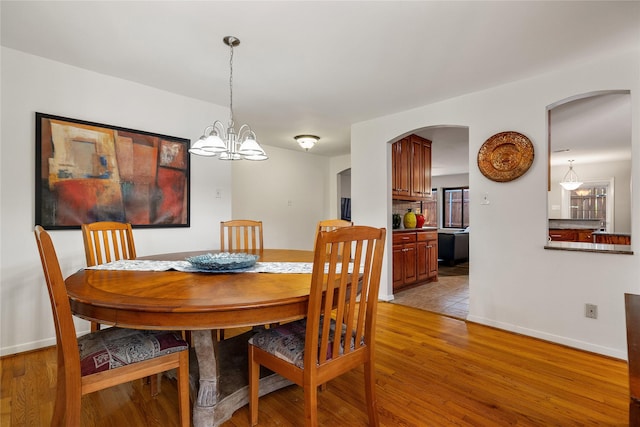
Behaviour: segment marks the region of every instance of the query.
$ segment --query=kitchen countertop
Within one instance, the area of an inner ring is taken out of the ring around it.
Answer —
[[[437,227],[425,227],[421,228],[406,229],[402,228],[398,229],[392,229],[393,233],[412,232],[432,231],[437,231]]]
[[[590,243],[576,242],[552,241],[544,245],[544,249],[571,251],[590,252],[600,253],[619,254],[634,255],[630,245],[625,245]]]
[[[629,236],[630,238],[631,234],[629,233],[619,233],[613,232],[599,231],[595,231],[591,234],[604,235],[623,236]]]
[[[591,220],[587,219],[583,220],[575,219],[548,219],[548,229],[577,229],[592,230],[596,230],[600,229],[602,225],[601,220]]]

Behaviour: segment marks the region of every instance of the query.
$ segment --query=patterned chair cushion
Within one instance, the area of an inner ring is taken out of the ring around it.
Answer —
[[[148,331],[113,327],[82,336],[78,340],[81,364],[81,372],[83,376],[120,367],[137,362],[188,349],[188,344],[181,338],[179,333],[168,331]]]
[[[304,368],[305,333],[306,333],[306,319],[283,324],[273,328],[262,330],[249,339],[249,343],[288,362],[293,364],[300,369]],[[335,336],[336,322],[331,318],[329,338],[329,344],[326,357],[328,361],[332,358],[331,351],[333,340]],[[346,334],[346,325],[342,325],[341,341],[339,354],[344,354],[344,338]],[[353,332],[350,341],[350,347],[353,351],[355,345]],[[323,333],[320,329],[319,336]]]

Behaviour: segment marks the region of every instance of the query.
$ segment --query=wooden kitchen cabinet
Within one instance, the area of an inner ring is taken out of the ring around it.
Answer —
[[[569,229],[549,229],[549,237],[551,241],[568,241],[572,242],[576,240],[576,235],[575,230]]]
[[[593,236],[594,237],[593,242],[596,243],[610,244],[627,245],[631,245],[631,236],[626,234],[614,234],[598,233],[594,233]]]
[[[438,268],[437,233],[433,232],[417,232],[417,239],[416,250],[417,260],[416,264],[417,270],[417,281],[425,281],[437,277]]]
[[[593,230],[587,229],[549,229],[549,236],[552,242],[553,241],[582,242],[587,243],[594,243],[593,234]]]
[[[405,200],[416,201],[423,200],[431,194],[431,141],[420,137],[416,135],[411,135],[393,144],[392,149],[392,164],[393,168],[392,177],[392,198],[399,200]]]
[[[593,243],[594,239],[593,238],[593,230],[577,230],[576,233],[578,242]]]
[[[430,141],[412,134],[409,138],[411,145],[411,196],[418,199],[423,199],[431,195],[431,141]]]
[[[414,232],[395,232],[393,235],[393,288],[394,292],[404,287],[418,283],[437,280],[437,232],[428,230],[422,231],[417,230]]]
[[[416,282],[417,278],[416,233],[394,233],[393,238],[393,285],[394,291],[408,284]]]
[[[408,138],[405,138],[392,144],[392,164],[393,168],[392,177],[392,194],[395,198],[400,197],[407,198],[411,196],[411,179],[410,175],[411,167],[411,146]]]

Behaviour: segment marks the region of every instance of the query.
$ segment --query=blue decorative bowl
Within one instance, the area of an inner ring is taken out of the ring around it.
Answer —
[[[260,256],[256,255],[243,253],[238,253],[220,252],[222,253],[212,254],[210,253],[186,258],[186,260],[192,264],[197,269],[213,271],[221,271],[242,269],[252,267]]]

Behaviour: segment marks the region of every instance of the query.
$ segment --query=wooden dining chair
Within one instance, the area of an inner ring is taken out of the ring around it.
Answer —
[[[88,267],[120,260],[131,260],[136,259],[136,251],[131,224],[111,221],[99,221],[101,222],[86,223],[81,226],[85,251],[86,263]],[[156,376],[151,376],[149,380],[151,384],[152,394],[155,395],[159,392],[160,383],[159,385],[160,378]],[[100,329],[101,325],[97,322],[91,321],[91,331],[94,332]],[[183,338],[191,343],[191,336],[190,331],[182,331]]]
[[[106,221],[98,222],[82,224],[82,230],[86,261],[88,267],[125,259],[130,260],[136,258],[136,253],[131,224],[125,223]],[[91,330],[92,332],[100,329],[100,324],[96,322],[91,322]]]
[[[340,219],[330,219],[324,220],[319,221],[317,225],[315,238],[314,243],[315,248],[315,241],[317,241],[319,231],[330,231],[338,228],[347,227],[353,226],[353,222]]]
[[[628,359],[629,391],[629,426],[640,426],[640,295],[625,293],[625,303],[626,323]]]
[[[353,222],[340,219],[328,219],[319,221],[316,228],[316,232],[314,242],[314,248],[316,242],[318,238],[318,233],[321,231],[329,231],[334,230],[338,228],[347,227],[353,226]],[[320,386],[320,390],[325,391],[326,389],[326,383]],[[337,249],[340,250],[340,248]]]
[[[316,242],[308,308],[306,318],[261,331],[249,340],[249,394],[250,422],[252,426],[258,423],[259,374],[261,365],[304,387],[305,426],[317,426],[317,393],[320,385],[363,364],[366,401],[370,426],[379,425],[375,388],[374,353],[377,305],[386,230],[362,226],[352,226],[329,231],[320,231]]]
[[[220,251],[225,252],[235,252],[260,253],[263,249],[263,234],[262,221],[252,220],[230,220],[220,222]],[[219,340],[224,340],[225,334],[224,329],[218,329],[216,337]]]
[[[82,224],[82,229],[87,266],[93,266],[123,259],[128,260],[136,259],[136,253],[131,224],[118,222],[106,221]]]
[[[263,251],[263,234],[262,221],[250,220],[230,220],[220,222],[220,250],[230,252],[238,252],[257,253]]]
[[[76,331],[66,288],[54,246],[49,234],[40,226],[36,226],[34,231],[51,304],[56,334],[57,360],[57,387],[54,411],[51,426],[81,426],[81,397],[89,393],[173,369],[177,369],[178,395],[179,399],[180,425],[186,427],[190,426],[189,389],[189,359],[188,344],[181,338],[179,333],[170,331],[147,331],[114,327],[92,332],[77,339]]]

